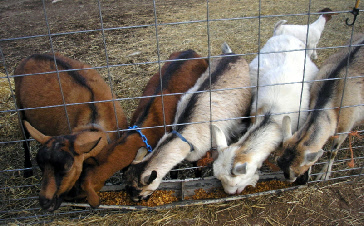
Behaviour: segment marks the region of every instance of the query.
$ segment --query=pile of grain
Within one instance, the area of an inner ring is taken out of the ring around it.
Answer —
[[[250,185],[245,188],[240,195],[244,195],[263,192],[271,190],[274,190],[286,188],[292,186],[292,184],[284,181],[273,180],[269,180],[271,181],[260,182],[256,184],[256,187],[250,186]],[[224,192],[222,188],[220,188],[214,190],[210,192],[205,191],[204,189],[196,189],[194,195],[189,197],[185,197],[185,199],[190,200],[210,199],[219,198],[224,198],[230,196]]]
[[[100,192],[99,194],[101,201],[102,205],[129,205],[129,206],[133,205],[146,206],[150,207],[168,204],[177,201],[177,197],[174,195],[174,191],[160,190],[156,190],[149,198],[148,200],[143,200],[139,202],[135,202],[131,200],[130,196],[124,191],[114,192]]]
[[[174,191],[168,190],[156,190],[150,197],[148,200],[144,200],[139,202],[135,202],[131,200],[129,195],[125,191],[111,192],[100,192],[99,194],[101,201],[102,205],[135,205],[153,207],[172,203],[173,202],[178,201]],[[240,195],[252,194],[266,191],[286,188],[292,186],[290,183],[281,181],[271,180],[272,181],[261,182],[257,183],[256,187],[251,186],[247,186],[244,190]],[[230,196],[224,192],[222,188],[216,189],[210,192],[205,191],[205,190],[201,188],[195,190],[195,194],[191,196],[185,197],[186,200],[196,200],[207,199],[224,198]]]

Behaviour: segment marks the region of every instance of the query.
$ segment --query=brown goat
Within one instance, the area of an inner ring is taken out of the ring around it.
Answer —
[[[52,211],[58,208],[62,201],[63,197],[73,186],[80,176],[84,160],[94,156],[111,140],[116,140],[119,135],[115,132],[105,133],[109,131],[127,128],[127,122],[120,104],[112,101],[95,103],[94,101],[113,100],[112,91],[95,69],[83,69],[91,67],[78,61],[56,54],[54,58],[53,54],[34,54],[21,62],[15,71],[14,75],[27,75],[25,76],[15,76],[16,99],[26,131],[26,139],[30,135],[43,145],[36,155],[37,162],[41,169],[43,177],[39,199],[42,208]],[[28,145],[24,143],[26,157],[30,157]],[[26,159],[26,167],[31,167],[30,159]],[[64,106],[64,104],[78,104]],[[115,111],[118,117],[116,122]]]
[[[175,61],[165,63],[161,70],[162,77],[158,71],[151,79],[144,90],[143,96],[160,95],[140,100],[139,105],[132,118],[131,124],[140,128],[147,127],[149,128],[140,130],[148,138],[148,143],[151,147],[155,147],[160,138],[164,135],[165,131],[163,125],[170,125],[173,121],[176,111],[177,103],[182,95],[166,95],[176,93],[183,93],[193,86],[202,73],[207,69],[208,65],[207,60],[199,59],[185,60],[191,58],[199,58],[200,56],[193,50],[173,53],[168,60],[177,59],[181,60]],[[96,192],[104,186],[104,182],[116,172],[125,168],[133,161],[139,148],[146,146],[137,130],[129,130],[119,139],[103,149],[95,158],[96,163],[85,168],[80,179],[79,187],[75,187],[75,196],[70,198],[80,198],[86,196],[91,207],[97,207],[99,204],[99,197]],[[164,112],[163,110],[161,93],[164,93],[163,100]],[[167,127],[167,131],[170,131],[170,127]],[[162,80],[162,89],[160,82]]]

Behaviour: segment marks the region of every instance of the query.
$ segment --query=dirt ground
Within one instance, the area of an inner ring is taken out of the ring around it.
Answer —
[[[131,98],[141,96],[142,89],[149,79],[159,68],[158,60],[165,60],[173,52],[191,48],[203,56],[220,54],[220,46],[225,40],[237,54],[246,54],[247,61],[253,59],[260,46],[272,35],[274,24],[281,19],[286,19],[293,23],[307,23],[307,15],[272,17],[263,17],[259,23],[259,1],[251,0],[211,0],[207,7],[206,0],[156,1],[154,10],[152,1],[144,0],[127,1],[117,0],[64,0],[54,3],[50,0],[44,0],[45,8],[42,0],[2,0],[0,6],[0,87],[0,142],[16,141],[22,139],[19,128],[17,114],[11,111],[15,107],[6,75],[12,75],[15,67],[20,60],[32,54],[56,51],[94,66],[110,83],[129,119],[138,101]],[[70,217],[64,209],[45,219],[55,225],[115,224],[130,225],[242,225],[364,225],[364,180],[362,175],[357,181],[353,178],[325,183],[313,183],[305,188],[273,195],[268,195],[222,203],[155,211],[101,211],[97,210]],[[326,0],[273,1],[269,0],[261,0],[260,11],[262,15],[283,15],[308,13],[309,1],[312,13],[326,7],[342,12],[327,24],[318,47],[329,47],[318,51],[319,59],[315,62],[318,66],[331,54],[336,51],[333,47],[343,45],[350,36],[353,29],[345,25],[345,18],[352,20],[352,15],[346,12],[354,7],[354,1]],[[20,143],[0,144],[0,171],[21,169],[23,165],[23,153]],[[0,187],[38,184],[40,178],[39,174],[32,178],[25,180],[17,173],[8,174],[0,173]],[[39,207],[36,200],[27,206],[28,210],[17,215],[28,214],[42,216],[43,212],[31,209]],[[4,189],[0,191],[2,203],[9,202],[7,198],[20,191],[14,189],[7,194]],[[354,28],[355,32],[364,32],[363,16],[359,15]],[[39,222],[45,218],[40,217],[35,219],[7,222],[18,224]],[[22,198],[37,196],[37,187],[29,193],[23,194]],[[1,208],[0,216],[6,216],[8,209]],[[356,156],[363,156],[360,143]],[[250,19],[223,20],[227,18],[240,18],[245,17]],[[211,21],[206,23],[207,10]],[[316,19],[318,15],[312,15],[311,22]],[[362,169],[359,164],[358,172],[364,173]],[[156,21],[159,25],[154,27]]]

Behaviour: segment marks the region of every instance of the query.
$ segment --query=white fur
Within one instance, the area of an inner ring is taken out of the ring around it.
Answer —
[[[314,79],[318,71],[317,67],[309,58],[305,57],[304,45],[301,41],[294,37],[289,35],[281,35],[279,36],[274,36],[268,40],[265,46],[261,49],[260,61],[258,69],[258,55],[250,64],[251,83],[253,87],[257,85],[258,74],[259,72],[259,80],[258,95],[256,95],[256,89],[253,88],[254,98],[251,112],[254,114],[259,109],[263,109],[261,115],[268,111],[274,114],[282,114],[275,117],[281,125],[284,115],[281,113],[296,112],[289,114],[292,122],[291,128],[293,132],[297,129],[298,117],[298,110],[304,111],[308,109],[309,103],[309,91],[310,83],[304,83],[302,88],[302,80],[304,75],[304,81],[310,81]],[[307,113],[303,112],[300,117],[301,124],[303,123]],[[302,92],[302,101],[301,98],[301,90]],[[301,110],[299,108],[301,102]]]
[[[307,27],[308,25],[288,25],[284,24],[288,21],[284,20],[278,21],[275,26],[274,32],[274,36],[283,34],[290,35],[294,36],[300,40],[304,43],[306,43],[307,32],[307,28],[308,29],[307,54],[314,59],[317,59],[317,55],[316,48],[321,36],[322,32],[324,29],[326,23],[326,19],[324,15],[320,15],[318,19],[314,22]]]
[[[272,116],[257,116],[256,121],[248,130],[248,132],[236,143],[228,147],[223,147],[217,143],[219,155],[213,166],[215,176],[222,181],[222,184],[226,192],[230,194],[240,193],[247,185],[255,185],[259,177],[257,171],[269,154],[277,148],[282,141],[283,137],[282,130],[282,120],[285,115],[290,115],[292,120],[292,131],[296,131],[298,123],[298,111],[301,110],[300,119],[300,125],[306,118],[309,101],[309,84],[305,83],[303,87],[302,100],[300,109],[300,101],[302,86],[302,81],[305,67],[305,81],[312,80],[316,74],[318,70],[314,63],[307,56],[305,59],[305,51],[301,49],[305,44],[293,36],[285,35],[271,37],[261,51],[259,68],[258,67],[258,56],[253,60],[250,65],[252,84],[257,85],[257,74],[259,69],[259,82],[258,93],[254,92],[251,114],[253,116],[257,114],[262,115],[269,114]],[[232,170],[239,165],[243,164],[240,159],[244,159],[247,164],[247,172],[239,175],[232,175]],[[294,84],[276,85],[281,83],[292,83]],[[269,117],[268,123],[263,121]],[[223,136],[221,133],[215,133],[218,135]],[[289,51],[300,49],[300,51]],[[294,113],[286,114],[293,111]],[[215,139],[218,141],[222,139]]]
[[[226,193],[231,194],[238,194],[242,192],[247,185],[255,186],[259,178],[257,169],[261,167],[262,164],[274,147],[278,145],[281,139],[280,128],[278,124],[273,123],[266,127],[263,128],[256,124],[251,126],[248,131],[238,142],[227,147],[219,144],[217,139],[217,148],[219,155],[213,166],[214,175],[220,180]],[[233,175],[232,171],[236,168],[243,164],[242,162],[234,163],[235,158],[240,155],[246,155],[250,157],[250,161],[246,162],[246,172]],[[241,153],[242,144],[248,148],[253,148],[254,153],[250,152]],[[256,129],[260,129],[253,134],[251,132]],[[221,138],[225,136],[220,133]],[[261,152],[256,152],[257,149]]]
[[[220,127],[226,136],[230,138],[232,131],[237,131],[240,126],[240,120],[228,120],[232,118],[238,118],[246,115],[250,106],[251,100],[251,93],[250,88],[240,88],[250,86],[249,71],[248,65],[243,58],[239,58],[235,63],[230,63],[230,67],[220,76],[216,82],[212,84],[212,89],[239,88],[235,89],[213,92],[211,94],[211,102],[210,99],[210,92],[204,92],[199,94],[191,116],[190,117],[188,123],[196,123],[186,125],[180,134],[185,138],[194,146],[194,151],[190,152],[190,146],[178,137],[174,137],[171,141],[161,146],[164,141],[172,135],[172,133],[168,133],[163,136],[152,153],[142,161],[148,161],[148,164],[142,173],[141,178],[148,178],[152,171],[157,171],[157,177],[151,184],[142,186],[140,196],[145,197],[152,193],[159,185],[163,177],[175,166],[180,162],[185,159],[189,161],[196,161],[205,155],[207,151],[211,149],[211,141],[210,120],[222,120],[211,123]],[[176,124],[180,116],[186,108],[192,97],[204,81],[209,79],[210,72],[212,73],[216,70],[218,65],[222,58],[215,58],[210,60],[210,67],[197,82],[195,86],[192,88],[183,96],[178,104],[176,116],[174,124]],[[230,52],[230,48],[222,48]],[[211,116],[210,113],[210,101],[211,103]]]

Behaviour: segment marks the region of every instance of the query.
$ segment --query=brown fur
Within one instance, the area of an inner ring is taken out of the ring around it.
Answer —
[[[57,105],[62,105],[63,102],[57,77],[57,73],[51,73],[49,74],[41,74],[26,76],[15,77],[15,84],[17,104],[21,108],[33,108]],[[63,106],[51,108],[38,109],[22,111],[22,115],[31,125],[36,126],[37,129],[44,134],[51,136],[70,134],[71,132],[68,127],[66,116]],[[89,102],[91,94],[87,89],[74,82],[67,72],[60,72],[59,75],[66,104]],[[93,69],[76,71],[87,81],[87,84],[94,94],[94,101],[111,100],[113,99],[111,91],[109,87],[104,81],[102,77]],[[16,69],[14,75],[44,73],[56,71],[56,69],[53,61],[39,61],[31,58],[27,58],[22,61]],[[67,111],[71,129],[81,125],[86,125],[90,123],[90,109],[87,104],[67,106]],[[99,116],[97,123],[108,132],[116,129],[116,122],[115,117],[105,118],[115,114],[112,102],[105,102],[101,103],[95,103]],[[75,60],[56,54],[56,57],[72,66],[72,69],[79,69],[90,68],[92,67]],[[127,124],[126,119],[120,105],[115,101],[115,106],[118,117],[119,128],[125,128]],[[117,138],[117,134],[109,134],[112,140]],[[65,70],[58,65],[58,70]]]
[[[109,139],[114,140],[119,136],[116,132],[107,134],[104,132],[127,128],[127,120],[119,103],[115,101],[113,106],[113,101],[98,103],[87,103],[76,105],[66,106],[69,121],[68,125],[64,106],[47,108],[54,105],[64,105],[59,81],[63,90],[65,104],[112,100],[113,96],[109,87],[98,73],[93,69],[59,72],[59,80],[52,54],[36,54],[23,60],[15,70],[14,75],[35,74],[15,77],[16,97],[18,108],[25,109],[20,111],[24,125],[31,136],[43,145],[42,149],[47,151],[38,152],[37,161],[41,166],[43,177],[40,195],[41,207],[51,210],[58,207],[49,203],[57,200],[71,189],[80,176],[84,160],[97,154],[107,144]],[[75,60],[56,54],[57,70],[69,70],[90,68],[90,66]],[[60,175],[54,165],[54,160],[58,161],[61,167],[67,167],[67,172]],[[73,160],[69,159],[58,160],[57,155],[72,156]],[[55,184],[55,180],[61,180],[60,184]],[[26,108],[48,107],[37,109],[28,109]],[[115,111],[117,115],[118,125],[116,122]]]
[[[99,206],[99,198],[96,192],[100,190],[103,186],[105,181],[109,178],[116,172],[128,166],[134,159],[139,148],[146,146],[137,132],[128,132],[116,141],[105,148],[96,157],[98,164],[94,164],[85,174],[80,185],[82,191],[75,196],[80,197],[87,196],[89,204],[93,207]],[[141,99],[139,105],[132,118],[131,125],[136,125],[141,128],[146,127],[163,126],[165,121],[166,126],[172,124],[176,111],[177,103],[181,95],[163,96],[165,117],[163,119],[162,97],[156,97],[151,104],[148,114],[143,113],[151,98]],[[183,93],[193,86],[202,73],[205,71],[208,65],[206,60],[199,59],[184,61],[183,65],[174,73],[167,84],[163,84],[163,94]],[[165,131],[164,127],[159,128],[141,129],[142,133],[147,137],[149,145],[155,147],[158,141],[163,135]],[[151,78],[143,92],[143,96],[148,96],[155,95],[155,91],[160,85],[160,74],[158,72]],[[161,70],[162,77],[166,75],[165,73],[171,62],[166,62]],[[179,56],[182,52],[178,52],[171,55],[169,59],[172,60]],[[193,58],[200,58],[194,51]],[[169,126],[166,131],[170,131]],[[160,91],[157,95],[161,95]]]
[[[323,14],[323,16],[326,20],[326,22],[327,22],[332,19],[332,15],[338,15],[338,13],[329,13],[327,12],[331,12],[333,11],[329,8],[325,8],[321,10],[318,12],[323,12],[327,14]]]
[[[246,149],[245,145],[242,146],[236,151],[237,155],[236,153],[233,164],[235,165],[239,163],[243,163],[250,162],[251,160],[251,156],[248,154],[242,154],[245,149]]]

